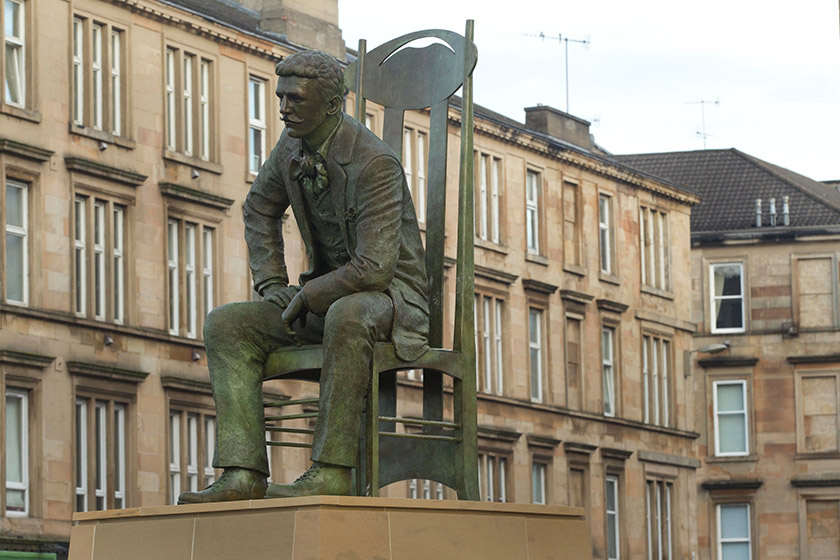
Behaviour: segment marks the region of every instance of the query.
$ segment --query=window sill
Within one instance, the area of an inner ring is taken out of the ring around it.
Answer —
[[[491,241],[485,240],[475,237],[474,240],[474,245],[483,249],[485,249],[505,255],[507,255],[509,251],[507,247],[497,243]]]
[[[621,285],[622,282],[620,277],[608,273],[600,272],[599,275],[599,280],[608,283],[616,285]]]
[[[657,288],[647,285],[642,285],[640,292],[671,300],[675,299],[673,292]]]
[[[834,451],[830,452],[814,452],[810,453],[806,452],[797,452],[794,456],[794,460],[815,460],[834,459],[832,460],[840,459],[840,452]]]
[[[163,158],[172,161],[210,172],[221,176],[224,167],[220,164],[195,158],[181,153],[167,150],[163,150]]]
[[[549,262],[548,258],[542,255],[530,253],[526,252],[525,257],[525,261],[539,264],[543,266],[548,266]]]
[[[706,463],[731,463],[754,462],[758,462],[758,457],[755,453],[750,455],[732,456],[725,456],[721,457],[715,456],[707,456],[705,460]]]
[[[16,106],[4,102],[0,102],[0,112],[12,116],[26,120],[38,123],[42,122],[42,116],[40,112],[34,110]]]
[[[92,139],[110,144],[114,144],[127,149],[134,149],[137,143],[132,139],[121,136],[115,135],[107,131],[99,130],[86,126],[70,123],[69,126],[69,131],[74,134],[87,137]]]
[[[251,184],[254,182],[258,174],[250,171],[246,171],[245,181],[246,183]]]
[[[586,276],[587,272],[585,268],[581,266],[567,263],[563,263],[563,271],[582,277]]]

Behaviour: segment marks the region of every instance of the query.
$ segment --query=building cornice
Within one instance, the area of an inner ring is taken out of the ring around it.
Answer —
[[[44,369],[51,365],[55,357],[4,349],[0,349],[0,364],[5,364],[38,368]]]
[[[758,357],[744,356],[712,356],[714,357],[703,358],[698,360],[698,364],[705,369],[720,368],[749,367],[755,366],[759,359]]]
[[[40,163],[47,162],[54,153],[53,151],[24,143],[6,138],[0,138],[0,154],[9,154],[32,160]]]
[[[833,353],[835,354],[811,355],[788,356],[787,361],[792,364],[813,364],[836,363],[840,362],[840,353]]]
[[[195,203],[220,210],[229,210],[235,201],[231,199],[175,183],[165,182],[160,182],[159,187],[161,194],[168,197]]]
[[[722,479],[720,480],[708,480],[701,483],[701,487],[705,490],[709,491],[724,490],[756,490],[763,485],[763,481],[759,479]]]
[[[508,285],[512,285],[518,279],[518,275],[476,264],[474,267],[474,272],[476,276],[478,276],[503,283]]]
[[[67,361],[67,371],[72,374],[116,381],[128,382],[138,384],[142,382],[148,377],[149,373],[140,371],[118,368],[110,365],[73,361]]]
[[[684,468],[698,469],[702,463],[697,459],[690,457],[680,456],[656,452],[644,450],[638,450],[638,459],[641,461],[669,465]]]

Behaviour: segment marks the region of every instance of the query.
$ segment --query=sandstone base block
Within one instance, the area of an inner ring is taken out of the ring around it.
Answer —
[[[74,515],[69,560],[429,560],[587,560],[591,558],[590,536],[582,508],[455,501],[411,500],[407,499],[319,496],[303,498],[258,500],[196,505],[143,507],[101,512],[78,513]]]

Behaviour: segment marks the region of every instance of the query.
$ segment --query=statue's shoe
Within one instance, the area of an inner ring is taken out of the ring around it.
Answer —
[[[178,504],[204,503],[254,499],[260,499],[264,497],[267,486],[266,477],[261,473],[249,469],[239,468],[227,468],[218,480],[202,491],[181,493],[178,500]]]
[[[269,485],[265,495],[266,498],[276,498],[321,495],[350,495],[352,488],[352,481],[351,468],[315,462],[292,484],[273,484]]]

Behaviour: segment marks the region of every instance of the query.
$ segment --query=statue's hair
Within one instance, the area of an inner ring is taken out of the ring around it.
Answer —
[[[344,93],[343,71],[334,57],[324,52],[315,50],[309,50],[292,54],[278,63],[275,68],[275,73],[280,77],[293,76],[317,80],[319,88],[325,101],[337,96],[342,97]]]

